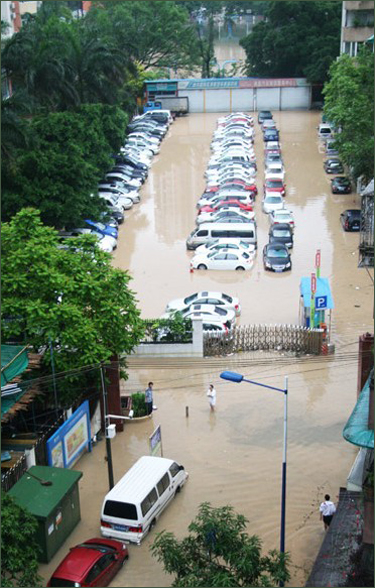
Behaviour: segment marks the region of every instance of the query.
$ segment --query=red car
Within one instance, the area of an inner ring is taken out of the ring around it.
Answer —
[[[229,198],[231,199],[227,199],[219,201],[214,201],[211,205],[207,205],[203,207],[199,210],[199,214],[202,212],[212,212],[218,210],[223,207],[238,207],[240,210],[253,211],[253,207],[252,204],[248,204],[244,203],[239,200],[234,198]]]
[[[62,561],[52,575],[47,585],[49,587],[104,587],[108,585],[121,567],[128,558],[128,549],[124,544],[118,541],[104,538],[93,538],[70,549],[70,551]]]
[[[278,178],[267,178],[269,179],[265,180],[264,187],[264,194],[266,191],[279,192],[280,192],[282,196],[285,196],[285,189],[286,187],[282,180]]]
[[[220,185],[207,186],[205,190],[206,193],[211,192],[215,192],[219,190],[224,190],[228,188],[239,186],[241,189],[241,187],[245,190],[251,192],[255,197],[258,193],[258,191],[255,183],[248,184],[244,180],[238,179],[234,179],[230,181]]]

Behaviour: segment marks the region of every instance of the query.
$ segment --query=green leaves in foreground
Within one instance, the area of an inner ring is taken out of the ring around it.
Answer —
[[[158,534],[151,548],[152,553],[164,566],[166,572],[175,576],[172,586],[203,586],[207,587],[252,586],[276,586],[281,581],[287,581],[290,576],[288,569],[289,555],[272,550],[264,557],[261,552],[261,539],[255,535],[250,536],[246,532],[247,519],[242,515],[236,514],[231,506],[215,508],[207,502],[200,505],[198,515],[189,526],[189,535],[179,542],[172,533],[164,531]]]

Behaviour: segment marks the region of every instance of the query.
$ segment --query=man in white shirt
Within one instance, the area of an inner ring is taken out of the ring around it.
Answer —
[[[216,403],[216,391],[213,385],[211,383],[207,392],[207,395],[209,399],[209,401],[211,412],[214,412]]]
[[[320,520],[323,520],[325,529],[326,531],[329,527],[331,522],[334,514],[336,512],[336,508],[334,504],[330,499],[330,495],[326,494],[325,497],[325,501],[321,503],[320,508]]]

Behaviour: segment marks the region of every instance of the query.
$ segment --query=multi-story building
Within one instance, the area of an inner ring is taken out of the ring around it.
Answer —
[[[374,32],[374,1],[360,1],[343,1],[340,54],[346,53],[353,57],[357,55],[358,49],[360,45],[369,41]]]
[[[8,38],[19,31],[22,25],[22,19],[25,14],[35,14],[41,4],[41,1],[1,1],[1,20],[8,24],[8,28],[3,34],[3,38]]]

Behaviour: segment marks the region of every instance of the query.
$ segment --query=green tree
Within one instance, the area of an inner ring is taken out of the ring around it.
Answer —
[[[98,32],[106,42],[110,42],[126,54],[134,63],[138,63],[146,68],[155,67],[164,67],[185,68],[193,65],[196,58],[196,41],[194,30],[189,21],[187,11],[173,2],[162,0],[157,1],[147,0],[127,2],[108,1],[104,3],[100,1],[94,2],[90,11],[85,18],[86,24],[92,30]]]
[[[133,292],[129,288],[130,277],[127,272],[111,267],[111,256],[94,245],[95,238],[89,235],[70,240],[65,248],[61,248],[57,233],[54,229],[44,226],[40,220],[38,210],[27,208],[21,211],[8,223],[2,224],[2,328],[4,340],[14,340],[21,336],[37,350],[53,344],[56,372],[63,372],[109,360],[111,356],[129,354],[138,343],[143,333],[143,325]],[[77,379],[73,376],[65,381],[65,386],[59,383],[59,392],[63,391],[62,402],[74,401],[80,393],[74,385]],[[50,353],[44,353],[44,365],[49,369]],[[126,364],[124,358],[119,361],[123,369]]]
[[[246,518],[234,512],[233,507],[227,506],[215,508],[207,502],[200,505],[198,515],[189,526],[189,535],[181,541],[177,540],[172,533],[164,531],[158,533],[151,549],[153,554],[164,566],[166,572],[175,576],[172,586],[210,587],[239,586],[276,586],[281,581],[287,581],[290,576],[288,571],[289,555],[284,555],[275,550],[271,551],[264,557],[261,552],[261,541],[256,535],[250,536],[246,533]]]
[[[29,148],[18,152],[17,172],[12,175],[8,172],[7,179],[2,192],[2,218],[8,220],[26,205],[38,208],[45,223],[60,229],[64,227],[76,227],[86,218],[98,219],[100,214],[105,208],[103,202],[97,197],[97,183],[103,173],[110,168],[112,163],[111,154],[118,152],[125,136],[128,117],[116,107],[98,105],[85,105],[76,112],[62,112],[36,117],[31,122],[28,128],[34,140]]]
[[[310,83],[323,83],[327,78],[329,65],[339,55],[341,24],[341,3],[329,1],[273,1],[268,3],[265,12],[266,20],[257,24],[249,35],[240,40],[240,44],[246,52],[246,74],[250,76],[259,76],[306,77]]]
[[[363,179],[369,181],[374,176],[374,134],[373,130],[374,120],[374,63],[372,51],[364,46],[355,59],[343,54],[339,60],[333,63],[329,72],[329,81],[324,85],[323,93],[325,97],[324,112],[328,120],[341,130],[335,136],[335,142],[338,147],[341,159],[349,166],[354,177],[363,176]]]
[[[11,496],[4,492],[1,493],[1,511],[2,515],[1,520],[2,525],[1,532],[1,551],[2,555],[1,570],[1,586],[6,587],[12,587],[16,586],[25,587],[32,587],[42,586],[42,579],[38,574],[38,562],[37,560],[39,548],[35,541],[35,532],[37,528],[37,521],[35,517],[27,511],[20,507]]]

